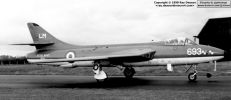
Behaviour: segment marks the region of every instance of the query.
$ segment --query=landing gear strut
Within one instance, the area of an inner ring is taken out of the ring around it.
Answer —
[[[125,77],[129,79],[131,79],[135,73],[135,69],[132,67],[125,67],[125,68],[123,72]]]
[[[94,78],[98,81],[96,82],[101,82],[106,80],[107,78],[107,74],[103,71],[101,66],[99,65],[101,64],[95,64],[93,68],[93,72],[95,73]]]
[[[197,65],[191,65],[190,67],[187,71],[190,69],[191,69],[191,67],[194,67],[194,72],[189,73],[188,76],[189,81],[194,82],[196,81],[197,77],[197,70],[196,69]]]

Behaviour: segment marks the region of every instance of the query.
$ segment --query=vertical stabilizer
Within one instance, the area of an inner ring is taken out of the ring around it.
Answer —
[[[61,41],[56,38],[49,33],[37,24],[35,23],[29,23],[27,24],[33,40],[34,44],[31,44],[37,48],[35,49],[44,49],[42,50],[47,49],[69,49],[73,47],[74,46],[67,43]]]

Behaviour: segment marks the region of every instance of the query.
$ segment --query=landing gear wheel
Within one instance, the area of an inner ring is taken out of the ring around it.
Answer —
[[[197,78],[197,77],[196,73],[189,73],[188,78],[190,82],[195,82]]]
[[[107,75],[102,69],[102,67],[98,64],[96,64],[93,68],[93,70],[94,74],[95,72],[94,77],[97,81],[98,82],[103,82],[107,79]]]
[[[93,68],[93,70],[99,70],[97,69],[102,70],[98,68],[100,68],[99,65],[100,64],[96,64]]]
[[[135,69],[131,67],[126,67],[123,72],[126,78],[131,79],[135,73]]]

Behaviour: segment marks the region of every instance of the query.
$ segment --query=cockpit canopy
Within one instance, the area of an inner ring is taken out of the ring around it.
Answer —
[[[196,45],[198,44],[193,41],[189,39],[184,37],[180,37],[180,38],[169,39],[166,41],[164,41],[165,45]]]

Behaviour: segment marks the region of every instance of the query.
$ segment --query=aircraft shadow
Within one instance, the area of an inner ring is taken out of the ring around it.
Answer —
[[[54,82],[50,81],[36,82],[30,82],[30,85],[33,85],[34,87],[43,88],[113,88],[134,87],[139,86],[150,85],[150,82],[152,81],[148,80],[139,78],[128,79],[121,77],[113,77],[111,78],[110,78],[104,82],[99,82],[99,83],[96,81],[95,80],[91,81],[83,82],[85,81],[73,82]]]
[[[144,88],[146,87],[147,89],[151,87],[150,86],[154,88],[180,88],[186,88],[190,87],[191,88],[196,87],[194,88],[203,87],[215,87],[219,86],[220,83],[216,81],[204,81],[194,82],[190,82],[186,80],[151,80],[139,78],[128,79],[121,77],[112,77],[107,80],[107,81],[99,83],[93,80],[91,81],[82,81],[80,80],[76,82],[77,81],[69,82],[68,81],[60,82],[45,81],[39,82],[30,82],[29,84],[36,88],[80,88],[97,89],[104,88],[109,89],[128,88],[140,87]]]

